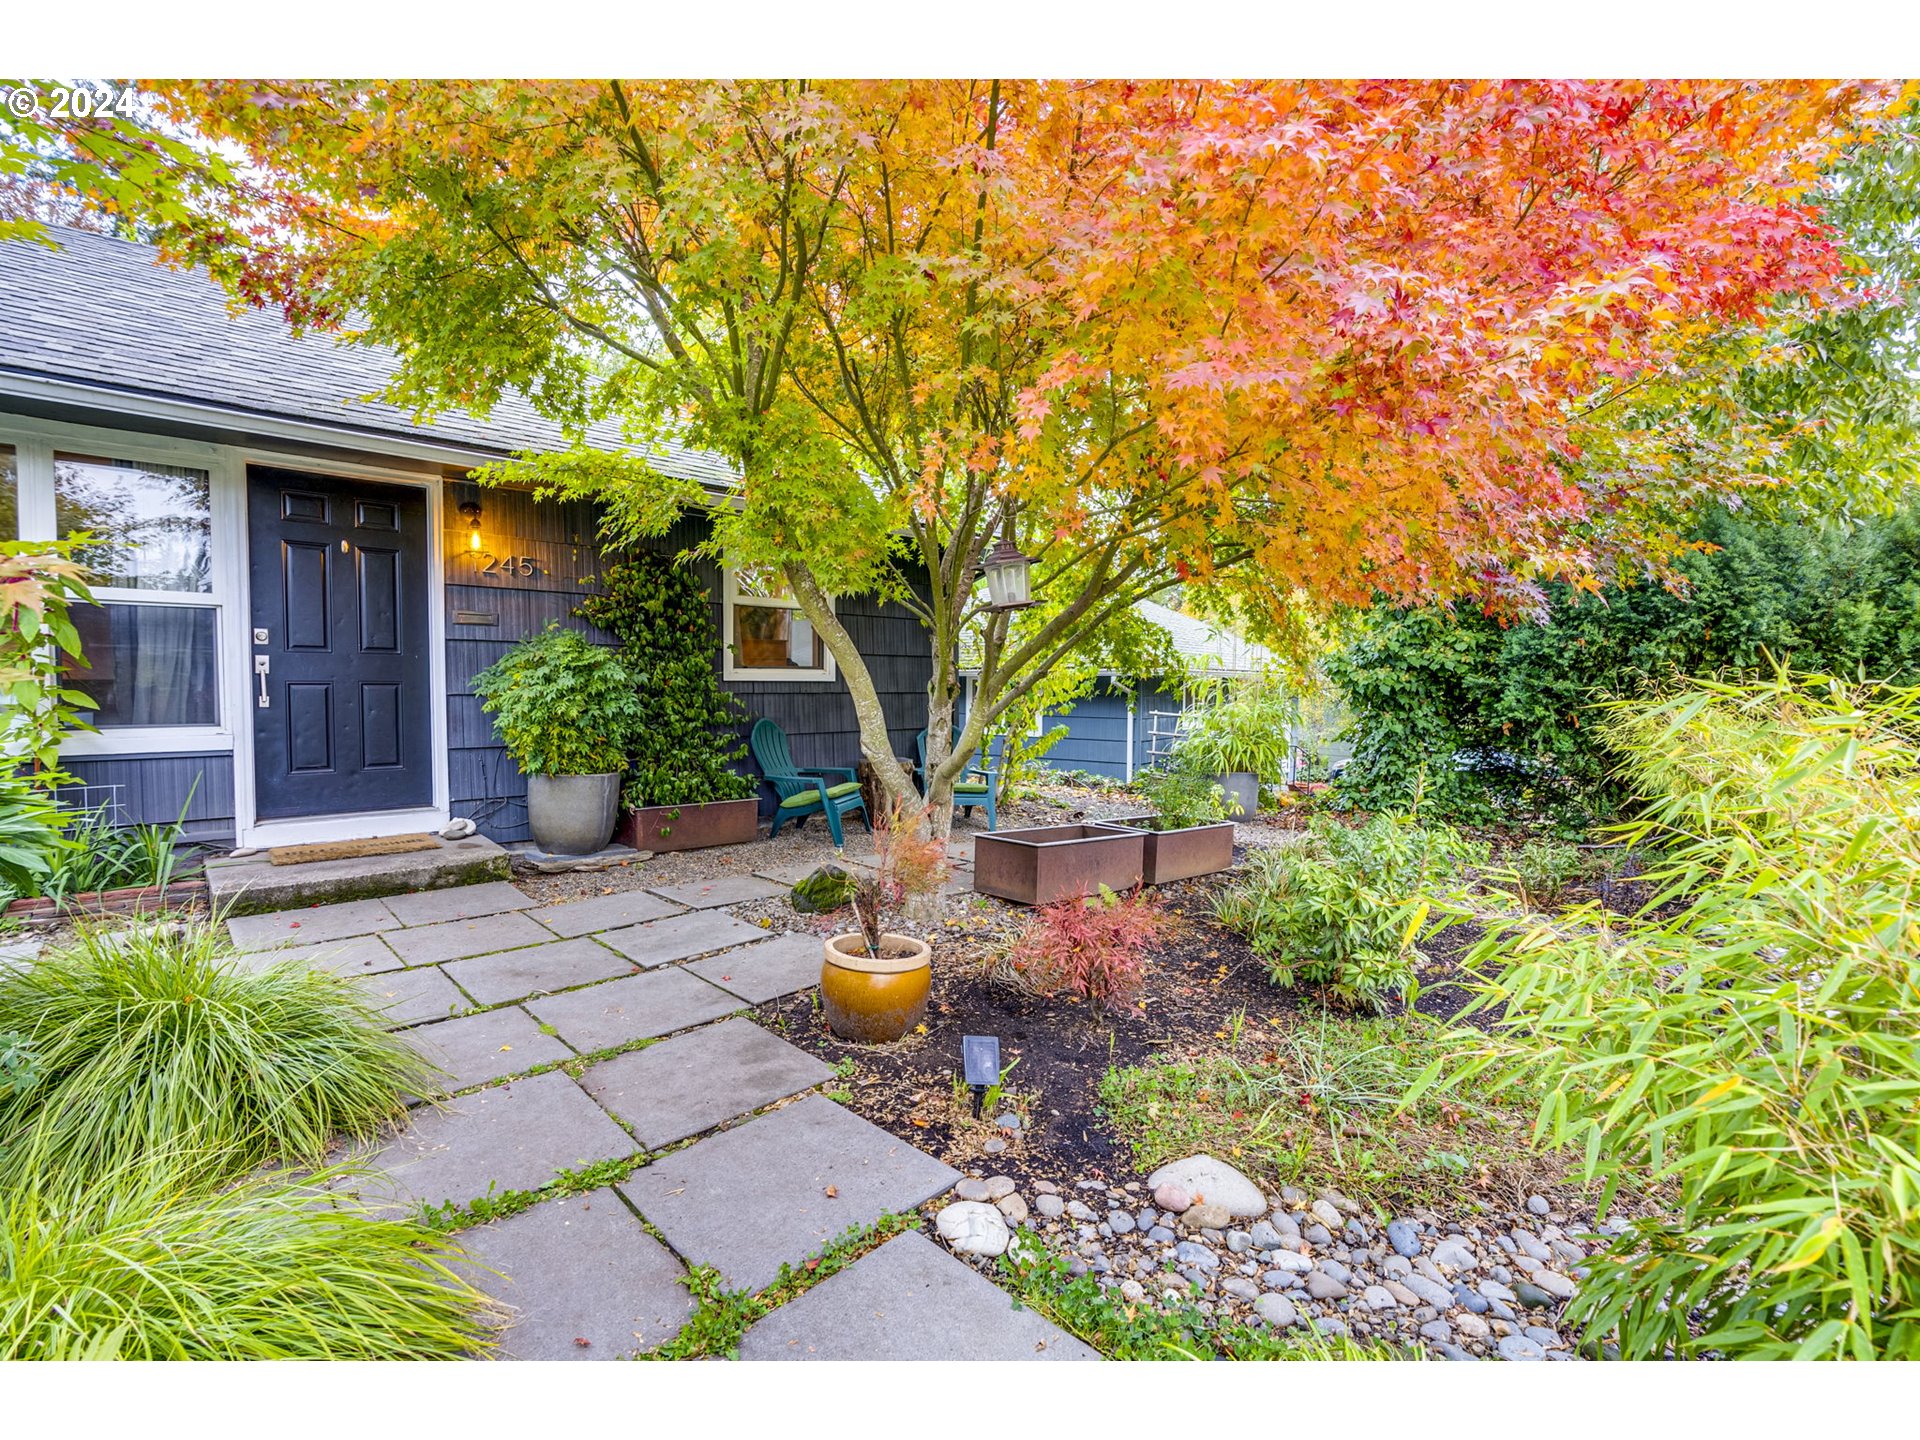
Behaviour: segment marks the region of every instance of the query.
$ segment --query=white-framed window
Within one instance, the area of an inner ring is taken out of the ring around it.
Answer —
[[[224,666],[237,581],[224,472],[213,447],[100,432],[37,427],[0,438],[0,537],[30,541],[92,536],[78,556],[89,567],[94,603],[73,612],[86,664],[68,668],[67,683],[96,702],[88,717],[99,733],[76,733],[62,749],[72,755],[230,749],[231,735],[223,702]]]
[[[790,681],[832,680],[836,674],[833,658],[813,625],[800,610],[797,601],[775,573],[754,567],[726,568],[723,583],[723,674],[726,679]]]

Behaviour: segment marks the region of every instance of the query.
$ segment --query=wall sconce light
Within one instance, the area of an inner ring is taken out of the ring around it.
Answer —
[[[481,548],[481,507],[477,501],[465,501],[458,506],[459,514],[468,520],[469,528],[469,538],[468,547],[471,552],[478,552]]]

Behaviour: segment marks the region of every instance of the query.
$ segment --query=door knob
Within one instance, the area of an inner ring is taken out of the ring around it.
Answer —
[[[256,674],[258,683],[257,708],[270,708],[270,701],[267,686],[267,676],[270,671],[270,655],[255,655],[253,668]]]

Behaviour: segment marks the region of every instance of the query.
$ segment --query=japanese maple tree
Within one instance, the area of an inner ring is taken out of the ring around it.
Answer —
[[[1644,425],[1622,397],[1675,385],[1726,336],[1850,303],[1846,255],[1809,195],[1820,165],[1899,103],[1898,87],[1860,82],[422,82],[170,83],[154,87],[172,121],[246,161],[215,203],[162,217],[174,256],[206,264],[246,299],[399,348],[394,397],[422,408],[485,408],[511,387],[566,424],[619,420],[633,449],[523,456],[493,476],[602,500],[615,533],[659,532],[700,493],[647,467],[646,444],[665,435],[725,454],[739,469],[737,505],[714,508],[713,546],[736,563],[776,567],[836,658],[859,715],[864,750],[897,800],[910,796],[868,668],[829,597],[877,592],[911,608],[933,639],[928,759],[939,827],[964,756],[1047,667],[1149,596],[1184,582],[1270,627],[1307,602],[1478,597],[1524,609],[1550,576],[1591,584],[1622,565],[1659,571],[1675,552],[1675,517],[1697,497],[1768,480],[1781,438],[1760,426],[1696,426],[1670,407]],[[1036,607],[1016,617],[989,611],[977,580],[985,551],[1006,535],[1035,559]],[[964,635],[975,637],[980,678],[955,754],[948,750]]]

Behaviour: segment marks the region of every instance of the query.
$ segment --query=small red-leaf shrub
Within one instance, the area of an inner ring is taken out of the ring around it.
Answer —
[[[1103,889],[1099,898],[1063,900],[1040,909],[1013,945],[1015,969],[1041,994],[1067,994],[1084,999],[1099,1011],[1129,1004],[1140,994],[1145,978],[1144,948],[1162,935],[1170,921],[1159,899],[1137,890],[1121,896]]]

